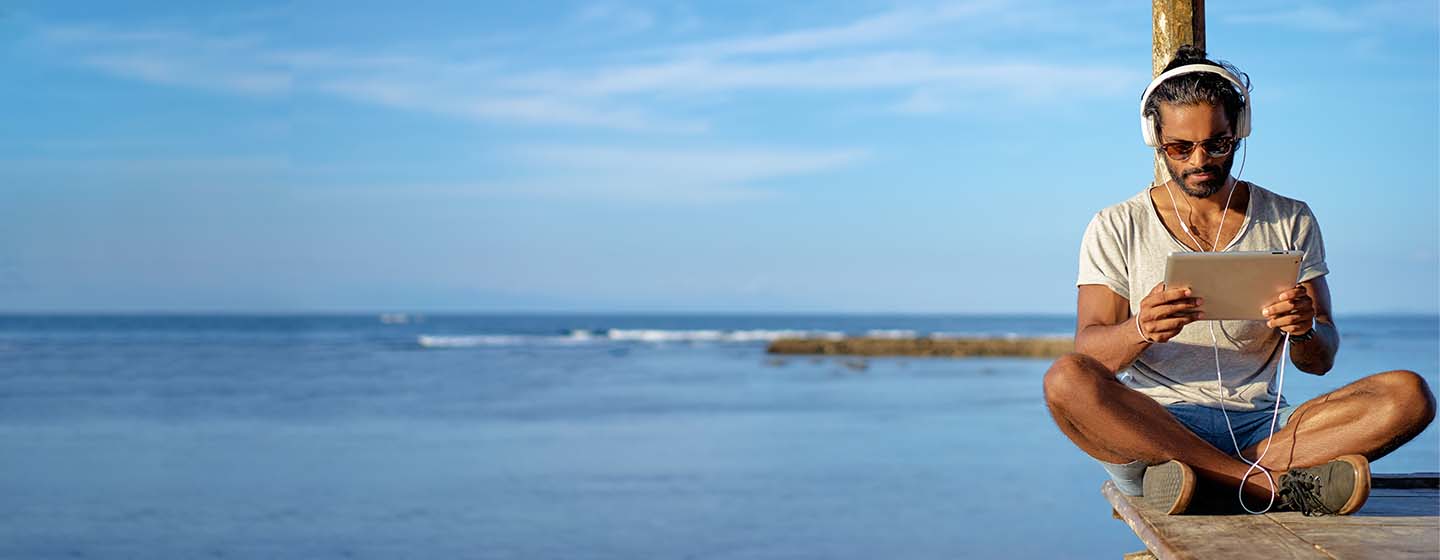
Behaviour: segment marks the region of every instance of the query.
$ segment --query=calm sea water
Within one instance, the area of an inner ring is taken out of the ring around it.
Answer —
[[[765,341],[780,335],[1015,336],[1070,334],[1068,317],[549,315],[503,316],[355,316],[0,316],[0,557],[131,558],[800,558],[1113,557],[1142,547],[1099,496],[1104,473],[1054,429],[1039,396],[1045,360],[777,358],[764,354]],[[1285,383],[1287,397],[1295,403],[1377,371],[1408,367],[1440,385],[1440,317],[1353,317],[1340,320],[1344,343],[1335,372],[1321,378],[1294,372]],[[1374,467],[1385,472],[1440,470],[1440,444],[1434,428]]]

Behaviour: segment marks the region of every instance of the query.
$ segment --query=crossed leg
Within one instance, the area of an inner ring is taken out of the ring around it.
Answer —
[[[1137,460],[1153,465],[1174,459],[1185,463],[1203,478],[1232,488],[1239,487],[1257,499],[1269,498],[1270,488],[1263,473],[1251,469],[1246,463],[1223,452],[1190,431],[1154,400],[1123,385],[1102,364],[1086,355],[1073,353],[1056,360],[1043,379],[1046,402],[1060,430],[1085,452],[1100,461],[1122,464]],[[1341,455],[1356,453],[1375,461],[1417,435],[1435,418],[1435,400],[1423,378],[1411,371],[1395,370],[1370,376],[1300,405],[1285,427],[1270,437],[1271,447],[1261,464],[1276,476],[1291,468],[1318,465]],[[1249,460],[1255,460],[1266,441],[1241,452]]]
[[[1305,402],[1296,409],[1286,426],[1269,438],[1243,451],[1242,455],[1253,461],[1264,451],[1266,456],[1261,466],[1278,471],[1321,464],[1339,455],[1353,453],[1363,455],[1372,462],[1381,458],[1415,437],[1434,419],[1436,407],[1434,397],[1423,378],[1411,371],[1395,370],[1372,375]]]

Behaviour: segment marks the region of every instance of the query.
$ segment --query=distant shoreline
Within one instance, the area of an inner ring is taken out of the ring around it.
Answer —
[[[767,346],[767,353],[791,355],[903,356],[944,357],[1013,357],[1054,358],[1073,351],[1073,339],[1057,337],[1009,338],[913,338],[848,337],[839,339],[827,338],[784,338],[773,341]]]

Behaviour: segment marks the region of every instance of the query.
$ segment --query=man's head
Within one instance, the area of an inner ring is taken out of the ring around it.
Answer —
[[[1207,197],[1217,192],[1224,186],[1234,163],[1234,145],[1237,140],[1236,128],[1245,105],[1245,94],[1223,76],[1208,72],[1191,72],[1172,77],[1157,85],[1146,100],[1143,112],[1155,124],[1159,148],[1171,176],[1186,193],[1198,197]],[[1180,49],[1165,70],[1196,64],[1215,66],[1229,72],[1248,87],[1248,77],[1229,64],[1208,60],[1201,49],[1185,46]]]

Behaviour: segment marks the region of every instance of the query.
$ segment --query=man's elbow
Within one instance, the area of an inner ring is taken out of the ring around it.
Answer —
[[[1327,353],[1319,356],[1312,356],[1307,359],[1294,361],[1297,368],[1304,372],[1318,376],[1322,376],[1328,373],[1334,367],[1334,354]]]
[[[1339,335],[1333,324],[1328,321],[1317,321],[1315,326],[1322,342],[1321,348],[1316,351],[1306,353],[1303,360],[1295,360],[1296,366],[1304,372],[1319,376],[1323,376],[1333,368],[1340,344]],[[1291,357],[1300,357],[1293,353]]]
[[[1121,364],[1112,363],[1116,360],[1107,359],[1107,354],[1096,336],[1086,336],[1083,330],[1074,338],[1074,352],[1089,357],[1102,366],[1112,374],[1117,372],[1130,364]]]
[[[1329,372],[1333,367],[1333,360],[1320,362],[1296,363],[1296,365],[1301,371],[1318,376],[1323,376]]]

